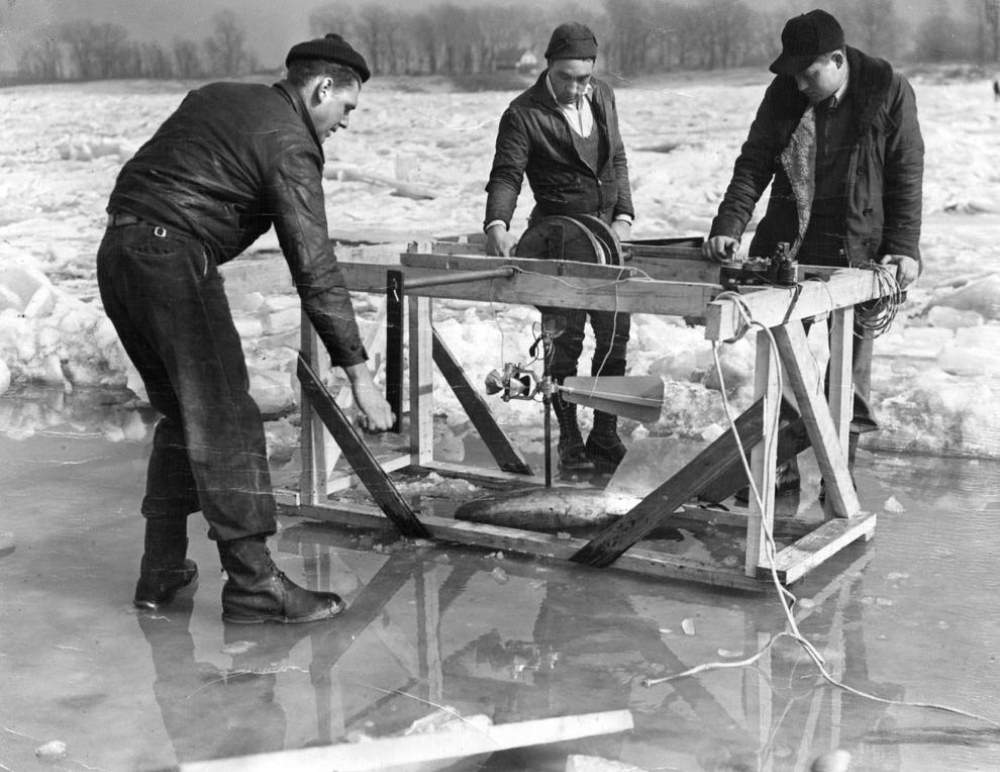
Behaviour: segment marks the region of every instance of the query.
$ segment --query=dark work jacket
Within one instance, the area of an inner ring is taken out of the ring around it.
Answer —
[[[573,141],[572,130],[546,85],[547,70],[541,74],[536,83],[513,100],[501,117],[492,169],[486,189],[488,193],[485,224],[499,219],[509,226],[525,173],[535,197],[537,215],[599,214],[606,211],[613,217],[620,214],[634,215],[625,150],[619,130],[613,90],[605,82],[593,78],[591,105],[595,121],[595,131],[602,131],[608,142],[607,162],[596,173],[581,158]]]
[[[914,94],[908,82],[886,63],[848,46],[849,86],[857,107],[853,143],[848,167],[845,247],[847,264],[863,265],[886,254],[908,255],[919,261],[924,143],[919,128]],[[750,256],[770,257],[779,241],[795,244],[804,231],[796,200],[810,202],[813,180],[791,179],[784,154],[808,104],[791,76],[776,76],[768,88],[735,165],[732,178],[709,234],[740,238],[762,193],[772,183],[769,204],[750,245]]]
[[[330,242],[322,184],[324,157],[321,141],[298,94],[282,82],[272,87],[254,84],[214,83],[190,92],[176,110],[120,171],[107,211],[127,212],[154,223],[177,229],[202,241],[220,265],[237,256],[273,225],[304,309],[330,354],[334,365],[351,366],[368,358],[360,338],[350,298]]]

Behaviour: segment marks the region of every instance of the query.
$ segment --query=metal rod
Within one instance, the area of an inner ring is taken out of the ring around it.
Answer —
[[[422,288],[500,278],[510,278],[517,271],[512,265],[499,268],[474,271],[464,271],[433,276],[417,277],[406,280],[406,288],[410,290],[418,288]]]
[[[390,270],[387,272],[386,291],[386,359],[385,363],[386,399],[396,417],[391,431],[400,433],[403,396],[403,313],[404,277],[402,271]]]

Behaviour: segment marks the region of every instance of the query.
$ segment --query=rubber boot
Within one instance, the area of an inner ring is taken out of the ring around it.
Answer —
[[[218,541],[218,548],[222,565],[228,577],[222,591],[223,620],[230,623],[255,624],[270,622],[283,623],[303,623],[328,619],[342,612],[346,606],[338,594],[307,590],[294,583],[274,564],[264,536],[254,536],[230,541]]]
[[[558,466],[561,473],[570,475],[580,473],[590,473],[593,469],[592,465],[587,456],[577,420],[577,406],[563,399],[557,391],[552,397],[551,403],[558,422],[559,438],[557,446],[558,458]]]
[[[617,416],[601,411],[594,411],[594,424],[585,446],[587,456],[594,465],[596,471],[603,474],[612,474],[617,468],[626,452],[626,448],[617,433]]]
[[[176,518],[147,518],[145,527],[144,554],[141,560],[140,577],[136,586],[133,602],[136,607],[153,610],[172,601],[178,592],[185,587],[196,586],[198,571],[195,562],[186,558],[188,542],[186,534],[186,517]]]

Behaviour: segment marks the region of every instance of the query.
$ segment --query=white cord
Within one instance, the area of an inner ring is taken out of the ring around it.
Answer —
[[[813,661],[823,678],[831,685],[859,697],[883,704],[935,710],[962,716],[1000,728],[1000,723],[984,716],[953,707],[932,703],[895,700],[879,697],[847,685],[830,674],[821,655],[799,630],[789,602],[795,603],[795,596],[781,584],[777,571],[775,558],[777,549],[773,534],[772,524],[762,516],[761,524],[765,539],[765,554],[773,584],[778,592],[778,598],[786,618],[788,629],[777,634],[755,655],[736,663],[719,662],[702,664],[681,673],[663,678],[645,679],[642,684],[649,686],[712,669],[750,665],[766,652],[781,636],[789,636],[798,642]],[[713,340],[713,354],[726,416],[739,450],[740,458],[759,512],[765,512],[764,503],[753,476],[747,454],[740,439],[727,397],[718,351],[718,343]],[[778,358],[778,348],[771,331],[762,324],[753,320],[745,303],[737,293],[722,293],[734,299],[745,326],[738,337],[756,326],[766,334],[772,356]],[[775,407],[770,433],[765,432],[765,442],[776,442],[780,417],[782,382],[780,365],[776,370],[779,399]],[[765,459],[771,458],[771,454],[765,451]]]

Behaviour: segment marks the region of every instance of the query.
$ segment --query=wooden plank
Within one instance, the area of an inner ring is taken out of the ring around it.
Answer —
[[[705,311],[706,325],[706,338],[713,340],[730,340],[742,334],[744,324],[740,312],[741,303],[753,319],[771,329],[790,320],[797,320],[825,313],[879,297],[883,291],[875,281],[873,270],[846,268],[833,272],[826,281],[806,280],[790,288],[772,287],[756,292],[740,295],[736,298],[726,296],[710,301]]]
[[[673,513],[713,480],[720,471],[740,454],[733,435],[733,429],[729,429],[668,480],[651,492],[622,518],[608,525],[582,549],[571,557],[574,561],[598,567],[606,567],[622,555],[628,548],[647,535],[658,525],[662,525]],[[736,420],[736,429],[744,447],[748,447],[748,438],[761,436],[763,424],[762,401],[758,400]]]
[[[853,365],[853,335],[854,307],[850,306],[836,311],[831,315],[830,330],[829,396],[828,400],[838,441],[846,456],[848,444],[850,426],[854,410]]]
[[[497,725],[474,724],[449,726],[447,731],[379,738],[357,743],[343,743],[331,746],[306,748],[184,764],[180,768],[182,772],[268,772],[285,769],[300,772],[367,772],[417,769],[416,765],[493,753],[507,749],[533,746],[629,731],[634,727],[632,715],[627,709],[530,720]]]
[[[717,528],[729,528],[745,532],[749,515],[747,510],[737,511],[694,505],[686,505],[672,516],[671,521],[677,527],[695,531],[710,526]],[[774,521],[774,534],[779,537],[800,537],[814,530],[816,526],[798,518],[787,517],[776,517]]]
[[[434,407],[433,390],[433,357],[432,299],[408,297],[409,382],[409,395],[408,399],[411,459],[414,464],[421,464],[433,460]]]
[[[810,533],[778,552],[775,562],[776,569],[781,580],[786,583],[794,582],[856,540],[870,538],[876,526],[876,513],[863,513],[855,518],[832,518]]]
[[[776,353],[771,350],[769,335],[766,331],[758,331],[756,344],[755,381],[755,397],[762,401],[763,424],[760,441],[750,448],[744,444],[744,452],[748,452],[752,479],[760,498],[754,495],[751,488],[749,499],[750,511],[747,525],[744,570],[748,576],[756,576],[758,567],[765,562],[768,548],[767,533],[773,533],[775,495],[777,436],[771,436],[771,416],[781,409],[782,396],[778,386],[778,370],[781,364],[774,360]]]
[[[497,423],[493,414],[479,390],[473,387],[466,377],[463,369],[452,354],[439,334],[433,330],[433,357],[434,361],[501,470],[517,474],[530,475],[534,473],[521,453],[515,448],[509,438]]]
[[[306,503],[315,504],[325,499],[327,493],[326,482],[327,477],[326,434],[323,428],[308,400],[306,388],[300,384],[300,408],[301,412],[300,435],[300,452],[302,460],[299,489]],[[302,310],[300,325],[300,356],[315,367],[321,378],[328,365],[321,356],[318,337],[306,313]]]
[[[421,522],[435,539],[494,550],[500,550],[551,559],[567,560],[587,544],[586,540],[574,537],[564,538],[556,535],[457,520],[424,514]],[[633,546],[613,564],[615,569],[664,578],[693,581],[727,588],[759,592],[768,590],[767,583],[745,576],[741,570],[667,554],[651,549]],[[339,503],[335,506],[327,505],[297,507],[296,515],[322,521],[352,526],[385,529],[389,524],[383,513],[369,505]]]
[[[785,371],[794,393],[826,485],[826,495],[831,502],[835,513],[842,517],[852,517],[860,511],[860,506],[847,463],[845,449],[840,445],[828,405],[821,390],[823,381],[822,375],[817,371],[801,322],[794,322],[776,327],[773,332],[778,345]]]
[[[344,414],[304,359],[300,356],[298,362],[298,376],[305,389],[309,402],[341,448],[348,461],[374,499],[403,535],[415,537],[427,537],[427,532],[359,436]]]
[[[782,402],[783,416],[787,417],[787,422],[781,424],[778,435],[776,464],[785,463],[810,447],[810,442],[802,420],[786,400]],[[733,495],[748,484],[746,473],[741,462],[737,457],[718,476],[714,482],[704,488],[698,495],[702,500],[718,503]],[[751,438],[751,443],[756,444],[760,438]]]

